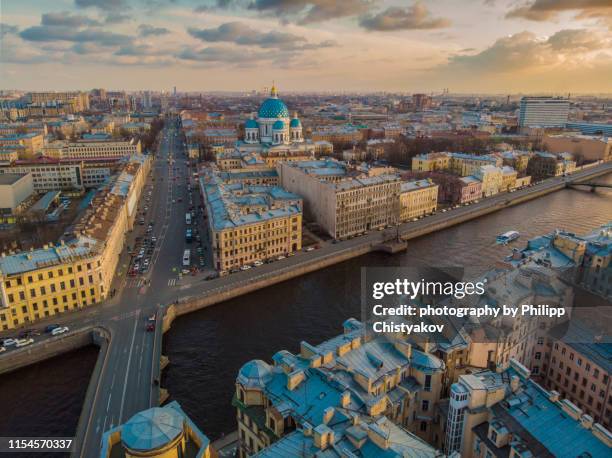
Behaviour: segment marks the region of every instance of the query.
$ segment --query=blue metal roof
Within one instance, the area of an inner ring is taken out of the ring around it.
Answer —
[[[156,407],[135,414],[123,427],[121,434],[121,438],[124,445],[128,448],[135,451],[151,451],[161,448],[175,439],[183,432],[183,418],[176,410]]]
[[[276,130],[283,130],[285,126],[284,122],[279,120],[273,124],[273,129]]]
[[[98,242],[91,238],[83,236],[79,236],[79,238],[66,243],[66,244],[17,253],[18,254],[8,255],[0,258],[0,270],[3,275],[13,275],[32,271],[40,268],[58,265],[68,262],[72,262],[74,257],[80,257],[88,255],[96,248]]]
[[[300,127],[301,127],[301,121],[297,118],[292,118],[290,122],[290,127],[295,127],[293,128]]]

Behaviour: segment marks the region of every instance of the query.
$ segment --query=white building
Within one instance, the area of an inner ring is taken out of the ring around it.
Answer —
[[[0,212],[5,213],[13,213],[33,192],[33,183],[32,176],[29,174],[5,173],[7,174],[0,174]]]
[[[519,127],[564,127],[567,122],[570,104],[568,99],[563,98],[543,97],[523,97],[520,102],[519,123]]]

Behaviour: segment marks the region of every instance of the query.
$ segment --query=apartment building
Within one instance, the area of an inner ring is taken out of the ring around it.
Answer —
[[[135,206],[144,184],[150,165],[149,157],[138,156],[128,163],[120,174],[96,195],[90,207],[75,224],[72,234],[55,245],[47,245],[27,252],[3,253],[0,258],[0,328],[4,330],[19,327],[46,317],[96,304],[107,297],[123,245],[126,232],[132,228],[136,212]]]
[[[518,176],[523,176],[526,174],[529,160],[530,158],[530,154],[526,152],[518,151],[506,151],[501,154],[503,165],[511,167],[517,171]]]
[[[555,154],[543,152],[537,152],[530,158],[527,169],[527,173],[534,178],[533,179],[538,180],[562,175],[568,171],[575,169],[575,161],[573,165],[568,162]]]
[[[350,167],[340,161],[328,160],[292,162],[280,162],[278,168],[282,187],[303,197],[305,204],[305,213],[308,218],[315,221],[332,237],[340,239],[389,225],[398,223],[400,214],[400,204],[399,200],[401,184],[399,176],[391,167]]]
[[[59,102],[70,105],[72,114],[73,113],[84,111],[89,109],[89,94],[85,92],[31,92],[29,95],[30,99],[33,104],[38,104],[42,105]]]
[[[572,134],[564,134],[560,135],[545,135],[542,142],[547,151],[558,154],[563,153],[570,153],[577,156],[581,156],[585,161],[597,161],[601,160],[606,161],[612,160],[612,138],[604,136],[595,136]]]
[[[250,361],[241,368],[236,379],[236,391],[233,403],[237,410],[239,441],[239,456],[244,457],[259,452],[266,457],[292,437],[306,442],[315,440],[318,448],[330,452],[330,447],[338,450],[342,443],[350,438],[351,431],[335,429],[333,425],[339,425],[352,415],[376,419],[394,431],[393,423],[402,429],[405,435],[396,446],[408,441],[429,456],[438,456],[433,448],[423,441],[435,441],[432,424],[436,404],[439,400],[444,366],[439,359],[416,348],[402,339],[391,339],[366,333],[364,325],[355,319],[347,319],[344,324],[344,333],[316,346],[302,341],[299,354],[295,355],[285,350],[277,352],[272,358],[272,366],[261,360]],[[383,450],[381,456],[399,456],[389,442],[367,435],[371,421],[367,421],[362,431],[353,427],[354,433],[364,434]],[[416,449],[406,456],[415,456]]]
[[[590,322],[583,317],[570,319],[569,325],[563,325],[553,328],[547,337],[545,351],[539,355],[543,362],[541,373],[542,385],[560,393],[561,397],[570,401],[588,415],[608,429],[612,427],[612,387],[610,381],[612,370],[612,351],[610,330],[605,328],[605,320],[599,322],[595,319]]]
[[[400,193],[400,221],[404,222],[411,219],[427,215],[436,211],[438,199],[438,185],[431,180],[416,180],[416,181],[401,182]]]
[[[512,359],[508,368],[502,372],[480,371],[460,376],[458,381],[452,385],[448,409],[441,409],[440,416],[444,431],[444,452],[448,455],[455,453],[467,458],[509,457],[514,458],[541,457],[583,457],[601,458],[609,456],[612,445],[612,433],[569,401],[560,401],[557,391],[548,391],[531,379],[530,370]]]
[[[449,171],[460,176],[468,176],[472,175],[476,176],[482,167],[490,166],[500,168],[503,164],[503,159],[494,155],[479,155],[460,153],[447,153],[451,157]]]
[[[474,172],[473,176],[481,181],[482,185],[482,197],[488,197],[497,194],[502,190],[503,182],[503,172],[501,168],[493,165],[479,166]],[[516,180],[516,176],[514,176],[514,181]]]
[[[441,152],[439,153],[430,153],[418,155],[412,158],[412,165],[411,167],[413,171],[423,171],[425,172],[442,171],[450,170],[451,166],[451,158],[448,153]]]
[[[30,158],[42,151],[44,144],[44,135],[40,133],[28,133],[24,134],[15,134],[0,137],[0,147],[13,146],[18,146],[22,148],[21,150],[22,158]]]
[[[216,171],[209,170],[199,174],[200,190],[206,209],[210,231],[214,264],[215,268],[220,271],[231,270],[256,261],[262,261],[301,250],[302,240],[302,198],[277,186],[248,185],[244,182],[225,183]]]
[[[501,169],[501,176],[502,180],[501,181],[500,192],[506,192],[516,188],[517,186],[517,180],[518,172],[510,166],[503,166]]]
[[[3,136],[18,135],[16,134],[31,133],[40,134],[44,136],[47,134],[47,127],[46,123],[42,122],[32,121],[27,122],[0,123],[0,135]]]

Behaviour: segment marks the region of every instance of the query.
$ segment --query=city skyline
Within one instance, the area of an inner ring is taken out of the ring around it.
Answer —
[[[230,1],[174,0],[62,0],[51,4],[26,0],[2,5],[2,78],[4,88],[30,90],[105,87],[112,88],[166,90],[176,86],[182,91],[229,91],[261,89],[276,79],[283,91],[383,91],[426,92],[448,90],[458,93],[599,93],[612,92],[608,77],[612,72],[612,6],[601,0],[470,1],[466,3],[447,0],[407,2],[350,0],[346,1],[304,0],[285,2],[280,0]]]

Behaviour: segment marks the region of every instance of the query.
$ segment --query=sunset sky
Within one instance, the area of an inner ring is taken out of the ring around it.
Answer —
[[[175,85],[179,91],[245,90],[260,89],[275,79],[281,91],[339,90],[429,92],[448,88],[452,92],[504,93],[533,92],[561,93],[568,92],[612,92],[612,0],[431,0],[427,1],[351,0],[0,0],[1,41],[0,70],[1,89],[88,89],[92,88],[169,90]]]

